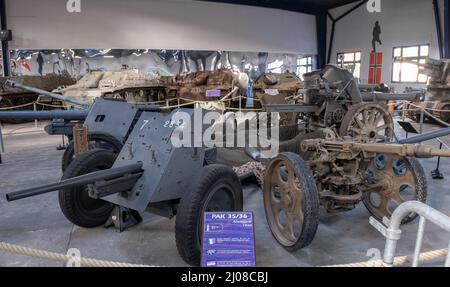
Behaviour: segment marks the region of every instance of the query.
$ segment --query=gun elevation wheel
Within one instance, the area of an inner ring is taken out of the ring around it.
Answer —
[[[393,138],[393,129],[394,125],[393,120],[389,112],[382,105],[375,103],[366,103],[362,104],[358,104],[351,107],[343,118],[339,132],[341,136],[349,136],[358,142],[370,143],[377,142],[390,142]]]
[[[427,195],[427,187],[425,174],[422,167],[417,159],[413,158],[378,154],[370,165],[368,172],[368,176],[363,196],[363,203],[371,214],[377,219],[381,221],[383,217],[390,218],[396,207],[404,202],[411,200],[415,200],[425,203]],[[401,223],[405,224],[412,221],[418,216],[414,213],[410,213]]]
[[[177,249],[181,257],[189,264],[193,266],[200,266],[201,254],[201,247],[203,227],[202,221],[204,212],[238,211],[242,211],[243,207],[243,199],[242,188],[238,177],[234,171],[229,167],[217,164],[212,164],[204,167],[200,170],[198,176],[194,178],[187,191],[180,202],[176,217],[175,233]]]
[[[272,233],[276,240],[286,249],[292,251],[308,246],[312,241],[316,233],[318,225],[319,199],[316,184],[312,173],[306,162],[297,154],[287,152],[280,154],[271,160],[267,167],[266,172],[263,190],[264,198],[264,204],[267,220]]]
[[[122,143],[112,136],[108,134],[102,133],[93,133],[89,135],[89,149],[103,149],[112,151],[117,154],[121,151],[122,147]],[[65,171],[66,169],[73,160],[75,158],[74,153],[74,145],[73,141],[70,141],[63,155],[62,162],[62,171]]]
[[[59,201],[60,207],[65,217],[73,223],[79,226],[88,228],[95,227],[102,225],[107,221],[113,209],[113,204],[99,199],[94,199],[89,196],[89,185],[79,186],[81,187],[67,188],[59,191]],[[73,160],[67,168],[62,177],[62,180],[97,171],[111,168],[116,158],[116,154],[107,150],[95,149],[82,154]]]

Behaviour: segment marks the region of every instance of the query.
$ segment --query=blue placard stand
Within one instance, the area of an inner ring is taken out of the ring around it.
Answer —
[[[205,212],[204,217],[201,266],[206,267],[255,267],[255,250],[254,231],[253,212]]]

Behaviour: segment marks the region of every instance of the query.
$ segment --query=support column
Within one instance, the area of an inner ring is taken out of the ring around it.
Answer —
[[[317,67],[315,68],[322,69],[325,65],[327,60],[326,57],[327,51],[326,53],[327,41],[327,11],[325,10],[320,10],[316,15],[316,24],[317,46],[318,55],[317,60]]]
[[[450,0],[444,0],[444,58],[450,59]]]

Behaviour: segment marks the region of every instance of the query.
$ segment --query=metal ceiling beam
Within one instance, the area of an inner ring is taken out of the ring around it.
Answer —
[[[275,1],[241,0],[198,0],[196,1],[210,2],[214,2],[230,4],[245,5],[249,6],[258,7],[270,8],[302,13],[315,15],[319,12],[328,9],[322,5],[312,4],[297,4],[287,3],[284,1]]]
[[[330,19],[332,22],[330,38],[329,43],[328,52],[327,63],[330,63],[331,58],[332,46],[334,41],[334,37],[335,27],[337,22],[345,17],[360,7],[368,1],[369,0],[362,0],[361,2],[357,4],[341,15],[336,18],[332,18],[334,17],[329,13],[327,13],[327,15]],[[449,0],[445,0],[447,1]]]
[[[433,0],[433,7],[435,19],[436,30],[438,43],[439,55],[440,58],[443,58],[444,49],[443,48],[442,31],[441,27],[440,10],[439,4],[438,0]]]
[[[444,0],[444,54],[444,58],[450,59],[450,0]]]
[[[326,59],[327,51],[327,11],[323,10],[325,11],[318,12],[316,15],[316,23],[317,45],[317,54],[318,52],[317,59],[316,68],[321,69],[326,65],[327,57]]]

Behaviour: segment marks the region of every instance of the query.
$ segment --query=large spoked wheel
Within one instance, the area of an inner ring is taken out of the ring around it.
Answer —
[[[313,175],[307,163],[296,154],[287,152],[285,153],[280,153],[277,157],[273,158],[267,166],[263,190],[264,194],[264,204],[267,220],[272,233],[276,240],[287,250],[292,251],[308,246],[312,241],[316,233],[318,225],[319,201],[317,189]]]
[[[89,185],[79,187],[67,188],[59,191],[59,202],[61,210],[67,219],[78,226],[90,228],[102,225],[107,221],[113,209],[113,204],[99,199],[94,199],[89,196]],[[111,168],[115,160],[116,156],[113,152],[106,150],[98,149],[94,149],[83,154],[74,159],[63,174],[62,180],[97,171]]]
[[[176,243],[178,251],[183,260],[193,266],[199,266],[201,258],[201,249],[203,225],[203,212],[242,211],[243,207],[243,199],[242,188],[238,176],[231,168],[224,165],[212,164],[202,168],[199,172],[199,175],[194,179],[185,195],[181,199],[179,207],[177,211],[175,231]]]
[[[339,131],[341,136],[351,136],[355,141],[368,143],[379,142],[390,142],[393,138],[393,131],[394,125],[392,117],[388,111],[382,106],[376,103],[366,103],[354,105],[350,108],[344,117]]]
[[[427,196],[427,187],[425,174],[422,167],[417,159],[413,158],[380,154],[375,157],[368,170],[368,177],[363,197],[363,202],[370,213],[377,219],[381,221],[383,217],[390,218],[394,210],[401,204],[410,200],[415,200],[425,203]],[[417,217],[417,214],[411,213],[401,222],[404,224],[411,222]]]
[[[117,154],[121,151],[122,147],[122,143],[112,136],[108,134],[102,133],[93,133],[89,135],[89,150],[96,149],[102,149],[109,150]],[[62,161],[61,166],[62,164],[62,171],[65,171],[66,169],[75,157],[74,152],[74,145],[73,141],[70,141],[63,155]]]

